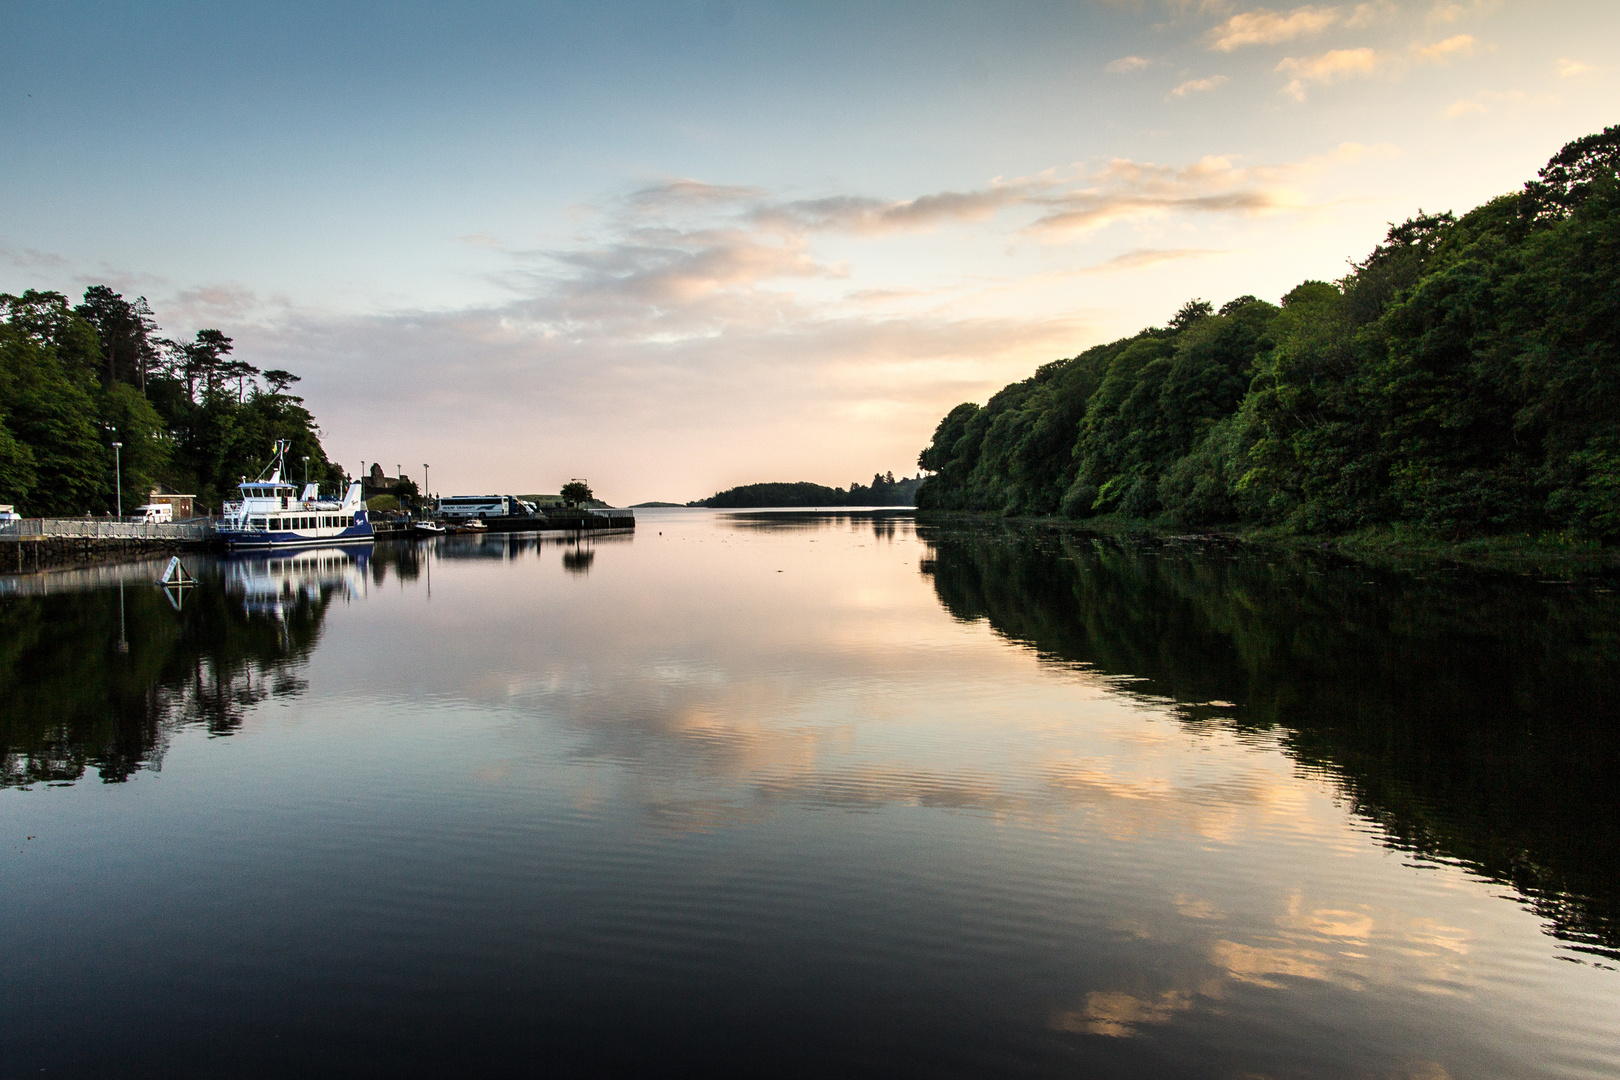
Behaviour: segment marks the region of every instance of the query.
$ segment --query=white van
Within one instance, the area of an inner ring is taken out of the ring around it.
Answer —
[[[19,521],[20,517],[15,511],[14,505],[8,504],[0,505],[0,523]]]
[[[140,506],[134,509],[134,519],[140,523],[168,523],[173,521],[173,507],[167,503],[155,503]]]

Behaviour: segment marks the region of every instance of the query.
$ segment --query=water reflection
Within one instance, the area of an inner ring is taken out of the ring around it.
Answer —
[[[1606,593],[1475,578],[1402,577],[1215,548],[1116,545],[1044,530],[919,526],[902,513],[733,514],[671,510],[629,537],[456,536],[379,546],[365,558],[321,551],[196,566],[203,581],[178,612],[139,574],[7,592],[2,692],[35,696],[2,716],[9,783],[169,765],[137,784],[0,792],[24,851],[0,853],[0,907],[21,972],[0,986],[0,1040],[30,1075],[82,1048],[80,1075],[240,1074],[244,1045],[265,1056],[260,1074],[465,1071],[469,1062],[632,1074],[735,1069],[812,1075],[1421,1076],[1611,1075],[1617,1063],[1613,919],[1613,754],[1615,614]],[[167,703],[119,728],[120,700],[146,694]],[[1547,939],[1532,904],[1581,955]]]
[[[1283,747],[1304,768],[1332,775],[1356,811],[1376,822],[1395,847],[1461,863],[1515,888],[1575,947],[1620,957],[1620,741],[1613,737],[1620,710],[1620,603],[1604,588],[1461,574],[1390,574],[1316,559],[1179,543],[1128,545],[1056,530],[924,528],[928,557],[923,566],[945,608],[961,620],[986,620],[1001,636],[1035,649],[1047,662],[1076,665],[1109,677],[1122,691],[1171,706],[1188,728],[1280,733]]]
[[[112,570],[72,572],[12,581],[5,609],[7,633],[0,637],[0,787],[72,783],[94,768],[103,782],[123,782],[141,768],[161,768],[165,748],[178,727],[197,724],[214,736],[232,733],[249,710],[269,697],[299,694],[306,684],[298,672],[318,644],[325,612],[334,599],[351,595],[363,576],[368,550],[259,553],[226,560],[187,560],[200,568],[201,582],[178,596],[155,585],[160,563],[142,563],[121,574],[114,591],[97,587]]]

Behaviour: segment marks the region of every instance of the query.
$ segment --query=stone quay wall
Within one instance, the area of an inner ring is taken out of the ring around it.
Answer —
[[[131,538],[39,536],[0,536],[0,573],[25,573],[37,570],[92,565],[100,562],[145,558],[203,546],[202,541],[172,537]]]

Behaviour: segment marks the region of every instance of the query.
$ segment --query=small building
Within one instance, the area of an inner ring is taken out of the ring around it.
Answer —
[[[195,509],[195,495],[178,493],[161,484],[152,490],[147,501],[148,504],[168,504],[172,509],[172,519],[176,521],[189,520],[196,516]]]

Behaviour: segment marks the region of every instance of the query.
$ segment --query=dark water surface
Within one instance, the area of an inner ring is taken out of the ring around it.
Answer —
[[[573,546],[505,535],[239,560],[188,559],[204,581],[176,608],[147,567],[0,580],[0,1075],[26,1076],[406,1075],[498,1068],[514,1073],[1165,1077],[1614,1077],[1620,1070],[1620,600],[1604,587],[1453,574],[1404,575],[1190,543],[1128,546],[1043,529],[914,524],[907,516],[649,511],[636,535]]]

